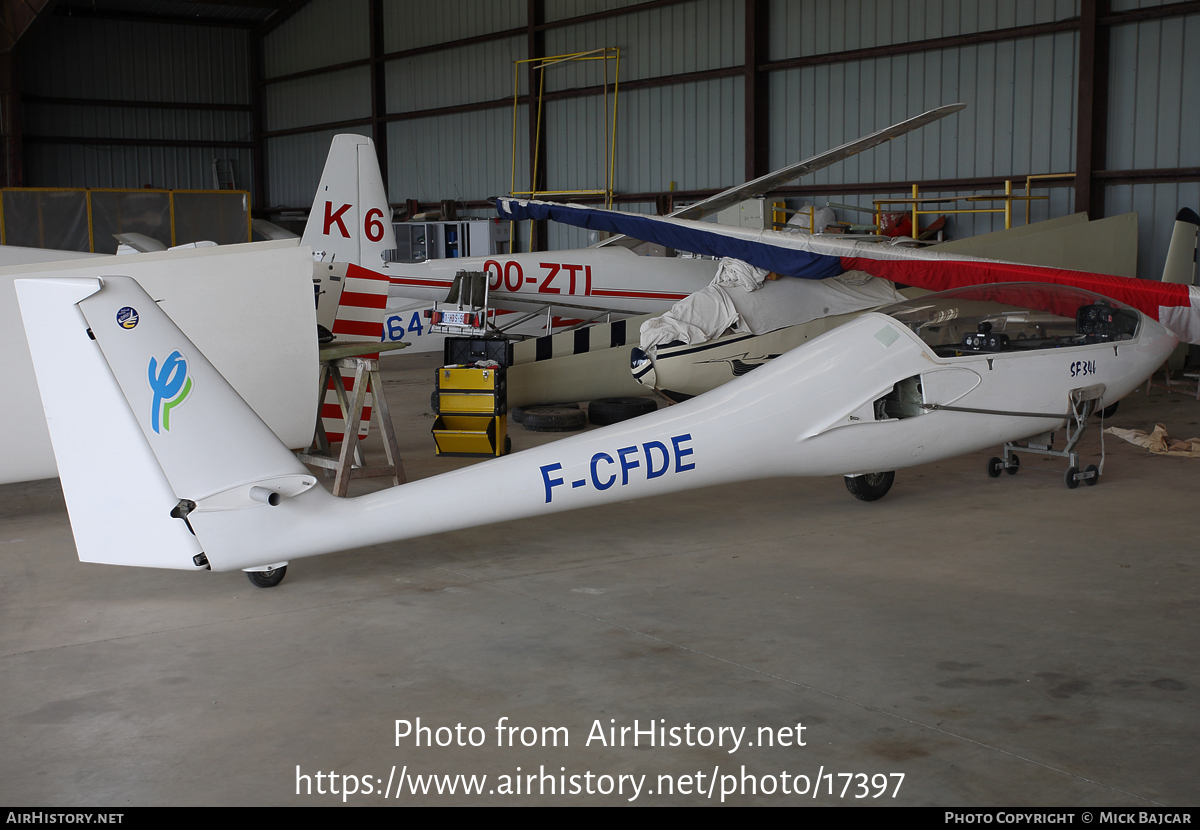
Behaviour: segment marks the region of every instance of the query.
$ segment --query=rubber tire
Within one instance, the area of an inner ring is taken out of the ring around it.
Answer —
[[[588,419],[593,425],[602,426],[614,424],[656,411],[657,403],[653,398],[643,397],[616,397],[596,399],[588,403]]]
[[[434,415],[440,415],[440,394],[438,390],[431,391],[430,406],[431,410]]]
[[[1010,475],[1016,475],[1020,468],[1020,460],[1017,454],[1014,453],[1010,455],[1010,464],[1005,467],[1005,472]]]
[[[505,438],[503,455],[511,454],[512,450],[512,442],[511,437],[507,436]]]
[[[849,477],[845,477],[846,489],[859,500],[870,502],[880,499],[889,491],[894,481],[895,475],[894,471],[878,473]]]
[[[509,416],[510,422],[523,425],[525,412],[534,407],[530,406],[514,406],[509,409]],[[578,403],[567,402],[569,403],[564,403],[548,405],[537,405],[540,407],[549,406],[578,409],[580,408]]]
[[[1076,489],[1080,482],[1074,477],[1079,473],[1078,469],[1074,467],[1069,467],[1064,476],[1064,483],[1068,489]]]
[[[564,432],[581,430],[585,428],[587,421],[587,416],[582,410],[566,407],[546,406],[544,407],[529,407],[524,411],[521,424],[526,430],[537,432]]]
[[[267,571],[245,571],[246,575],[250,582],[257,587],[262,588],[269,588],[277,586],[283,579],[287,571],[287,566],[285,565],[278,568]]]
[[[1110,418],[1117,412],[1120,401],[1118,401],[1103,409],[1100,416],[1104,419]]]
[[[1095,486],[1099,480],[1099,476],[1098,467],[1095,465],[1089,465],[1085,468],[1085,472],[1091,472],[1096,474],[1090,478],[1086,479],[1084,483],[1088,486]]]
[[[986,470],[989,478],[999,478],[1004,467],[1003,460],[998,457],[993,457],[988,460]]]

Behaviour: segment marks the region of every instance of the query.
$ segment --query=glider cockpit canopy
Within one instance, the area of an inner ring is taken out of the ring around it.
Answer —
[[[1091,292],[1068,286],[1038,283],[1013,283],[964,287],[926,295],[878,309],[909,328],[942,358],[968,354],[1044,350],[1130,340],[1137,335],[1141,319],[1137,311],[1121,303]]]

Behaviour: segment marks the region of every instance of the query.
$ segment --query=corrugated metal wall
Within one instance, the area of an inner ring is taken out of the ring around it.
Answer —
[[[546,21],[556,21],[589,14],[621,8],[637,4],[640,0],[554,0],[546,5]]]
[[[511,107],[393,122],[388,125],[388,153],[389,191],[391,200],[410,199],[433,202],[445,199],[474,200],[507,194],[510,190],[513,152],[513,113]],[[518,190],[528,179],[528,148],[527,109],[522,105],[517,112],[516,148]]]
[[[1062,20],[1079,15],[1079,0],[835,0],[771,0],[769,15],[770,25],[769,51],[772,60],[874,47]]]
[[[512,97],[514,81],[513,62],[525,58],[527,38],[523,35],[469,46],[393,60],[385,65],[385,83],[388,113],[399,113],[485,101],[493,101]]]
[[[1073,171],[1074,167],[1077,33],[1069,32],[1011,41],[781,71],[770,75],[771,167],[780,167],[943,104],[966,102],[967,110],[817,173],[805,184],[988,177]]]
[[[620,78],[626,82],[640,79],[740,65],[744,60],[744,13],[742,0],[697,0],[549,30],[545,34],[546,55],[574,54],[606,47],[621,47]],[[550,67],[546,76],[546,91],[599,85],[603,80],[603,63],[596,61],[574,61]],[[613,78],[614,66],[609,61],[609,81]]]
[[[334,134],[345,133],[369,136],[371,130],[367,127],[301,133],[268,139],[266,149],[269,190],[272,205],[294,207],[306,209],[312,204]]]
[[[1108,216],[1137,210],[1139,216],[1138,231],[1138,276],[1150,279],[1160,279],[1165,260],[1175,216],[1181,207],[1191,207],[1194,211],[1200,203],[1200,182],[1126,185],[1109,186],[1105,190],[1105,211]]]
[[[414,3],[409,0],[383,0],[385,52],[391,53],[526,26],[526,4],[522,2],[497,2],[493,0],[441,0],[435,3]]]
[[[251,104],[246,30],[112,21],[53,16],[22,55],[22,85],[24,94],[37,97],[244,105]],[[237,187],[248,188],[253,175],[250,149],[105,145],[102,139],[189,140],[249,142],[252,130],[250,112],[52,103],[26,103],[24,117],[26,184],[30,186],[212,188],[212,159],[233,160]],[[43,143],[36,136],[96,138],[95,144]]]
[[[1107,167],[1115,170],[1167,167],[1200,166],[1200,13],[1166,21],[1152,20],[1113,28],[1111,45]]]
[[[265,36],[262,43],[263,73],[267,80],[370,57],[368,0],[310,0],[295,14]],[[371,117],[370,66],[362,66],[267,83],[264,88],[264,130],[268,133],[356,119],[366,119]],[[333,136],[341,132],[371,136],[369,125],[270,137],[266,140],[268,204],[277,207],[307,208],[312,202]]]
[[[791,163],[941,103],[965,102],[966,112],[814,175],[801,183],[830,186],[811,200],[869,203],[871,197],[837,195],[841,184],[1003,176],[1072,171],[1075,166],[1078,33],[1061,31],[1021,38],[767,72],[769,167]],[[739,68],[745,61],[745,0],[689,0],[545,29],[542,36],[547,55],[621,47],[621,81],[653,84],[621,92],[615,132],[615,189],[625,194],[723,188],[741,181],[745,168],[745,87]],[[26,93],[40,96],[250,103],[246,31],[53,17],[39,37],[53,37],[55,49],[27,49],[22,68]],[[460,0],[429,4],[383,0],[383,50],[391,54],[503,31],[513,36],[389,59],[384,66],[387,116],[505,100],[513,93],[513,62],[527,57],[526,3]],[[1106,168],[1119,171],[1200,165],[1200,13],[1112,26]],[[775,61],[1068,20],[1080,15],[1080,0],[768,0],[767,60]],[[513,154],[513,111],[503,106],[388,122],[386,155],[390,199],[475,200],[509,191]],[[333,131],[302,132],[307,127],[371,117],[370,68],[365,65],[269,83],[264,87],[265,131],[301,131],[267,139],[269,203],[280,207],[308,205]],[[30,143],[25,147],[30,184],[202,186],[209,182],[212,151],[193,148],[72,146]],[[252,122],[246,111],[155,110],[31,103],[24,108],[27,134],[249,141]],[[262,40],[263,72],[270,79],[369,58],[369,0],[311,0]],[[598,95],[548,101],[545,107],[547,176],[549,189],[599,189],[612,145],[611,114]],[[1175,212],[1186,203],[1196,208],[1196,185],[1109,185],[1104,192],[1108,212],[1140,210],[1142,272],[1157,274]],[[554,66],[546,74],[546,92],[598,86],[615,63],[592,61]],[[638,5],[637,0],[545,0],[545,19],[549,24]],[[517,190],[529,188],[528,115],[522,108],[516,124]],[[1032,208],[1035,220],[1073,211],[1072,190],[1058,187]],[[983,214],[951,220],[956,236],[994,230],[1001,219]],[[239,185],[250,182],[250,150],[224,152],[238,167]],[[1158,6],[1162,0],[1112,0],[1112,12]],[[554,228],[553,245],[579,244],[582,232]],[[710,77],[653,85],[655,77],[705,71]],[[369,133],[367,124],[339,131]]]
[[[368,0],[310,0],[291,17],[264,37],[262,45],[264,77],[271,78],[321,67],[339,64],[370,56],[368,19],[369,9]]]
[[[1149,20],[1113,27],[1110,48],[1110,87],[1106,168],[1120,170],[1200,166],[1200,13],[1166,20]],[[1108,214],[1137,210],[1139,214],[1139,276],[1156,278],[1160,276],[1176,212],[1185,206],[1200,210],[1200,185],[1196,184],[1149,184],[1109,186],[1105,190],[1105,209]],[[1141,6],[1158,5],[1142,1]]]
[[[668,191],[674,181],[676,190],[723,188],[738,183],[744,166],[744,119],[729,116],[744,109],[742,78],[721,79],[636,90],[619,94],[615,146],[615,189],[623,194]],[[611,128],[606,134],[604,99],[601,95],[550,102],[546,105],[548,185],[551,189],[603,188],[606,154],[611,151]]]
[[[321,74],[270,84],[265,89],[265,119],[267,132],[361,118],[369,118],[371,114],[370,85],[370,69],[365,65],[326,74]]]

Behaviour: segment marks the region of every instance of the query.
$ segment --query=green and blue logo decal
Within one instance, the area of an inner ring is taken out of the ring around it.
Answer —
[[[154,431],[161,434],[161,430],[170,431],[170,411],[184,402],[193,390],[193,381],[188,375],[187,361],[177,349],[171,353],[163,363],[160,370],[156,358],[151,357],[148,368],[148,376],[153,395],[151,422]]]

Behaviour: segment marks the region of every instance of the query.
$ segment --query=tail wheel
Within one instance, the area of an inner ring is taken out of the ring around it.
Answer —
[[[264,571],[245,571],[246,575],[251,583],[260,588],[269,588],[277,586],[283,579],[286,574],[287,566],[286,565],[271,569]]]
[[[894,471],[884,472],[845,477],[846,489],[859,500],[871,502],[882,498],[890,489],[894,481],[895,475]]]

